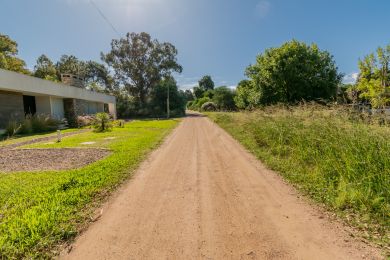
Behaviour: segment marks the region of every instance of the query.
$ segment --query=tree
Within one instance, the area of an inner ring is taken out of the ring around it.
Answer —
[[[194,96],[192,92],[190,92],[192,91],[188,89],[184,91],[183,94],[187,102],[190,101],[194,100]]]
[[[83,78],[86,76],[87,72],[87,65],[85,62],[81,61],[76,57],[72,55],[62,55],[60,59],[56,64],[57,74],[57,75],[60,80],[60,74],[71,74],[79,76]]]
[[[234,98],[235,104],[239,109],[251,109],[260,106],[260,89],[255,86],[252,81],[248,80],[243,80],[241,81],[240,81],[236,89],[236,94]]]
[[[179,91],[176,81],[171,77],[161,80],[152,90],[150,96],[150,101],[148,105],[150,109],[151,114],[158,116],[166,115],[167,101],[167,93],[169,87],[169,104],[171,115],[176,116],[180,116],[184,115],[186,102],[184,95]]]
[[[281,102],[286,103],[294,103],[303,100],[310,101],[322,99],[328,100],[336,97],[337,87],[342,79],[342,74],[339,74],[333,58],[328,52],[319,50],[316,44],[309,46],[304,43],[294,40],[284,44],[280,47],[267,49],[263,54],[258,55],[256,64],[249,66],[246,71],[246,75],[253,81],[254,89],[258,90],[260,96],[259,100],[261,104],[269,104]]]
[[[0,34],[0,68],[17,72],[25,74],[30,74],[30,72],[24,67],[26,66],[25,62],[21,59],[17,57],[18,51],[18,46],[16,42],[9,37],[10,36]]]
[[[203,88],[199,86],[195,86],[193,89],[193,92],[196,99],[198,99],[202,97],[203,97],[204,92],[205,92],[204,88]]]
[[[199,83],[199,87],[205,90],[205,91],[209,90],[213,90],[214,88],[214,83],[211,77],[212,76],[207,75],[205,76],[203,76],[202,79],[200,79],[198,83]]]
[[[236,108],[234,100],[234,93],[232,90],[225,86],[220,86],[222,87],[215,88],[214,91],[213,101],[219,110],[235,110]]]
[[[376,52],[376,55],[372,53],[372,54],[366,56],[363,60],[359,60],[359,67],[360,71],[356,87],[359,92],[359,97],[370,102],[373,107],[377,108],[381,108],[386,106],[390,104],[390,70],[389,66],[390,62],[390,45],[386,46],[388,47],[383,48],[379,47]]]
[[[56,68],[54,64],[46,55],[42,54],[43,55],[39,56],[34,67],[34,71],[33,76],[40,78],[54,81],[58,81],[57,72]]]
[[[101,92],[105,91],[109,92],[113,92],[115,87],[115,82],[108,69],[105,65],[94,61],[87,61],[85,64],[85,72],[84,79],[86,84],[89,89],[92,89]]]
[[[119,83],[125,88],[128,93],[138,99],[140,104],[146,104],[146,100],[152,89],[160,82],[162,78],[169,78],[172,72],[182,72],[182,68],[177,62],[177,49],[170,43],[160,43],[157,39],[152,40],[149,34],[144,32],[139,34],[135,33],[127,33],[124,38],[112,40],[110,53],[102,54],[102,60],[114,69],[115,73],[115,77]]]

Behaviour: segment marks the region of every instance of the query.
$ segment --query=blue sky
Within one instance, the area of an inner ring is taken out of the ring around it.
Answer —
[[[284,42],[294,38],[309,43],[316,42],[320,48],[332,53],[341,72],[345,73],[347,82],[353,79],[352,75],[358,71],[357,62],[359,58],[373,51],[379,46],[390,44],[390,1],[386,0],[329,0],[325,1],[301,0],[94,0],[95,4],[100,8],[120,34],[145,31],[161,41],[168,41],[174,44],[179,50],[178,62],[184,66],[184,72],[175,78],[184,89],[193,86],[202,75],[210,74],[218,85],[235,86],[244,76],[244,71],[247,66],[255,61],[255,56],[266,48],[280,45]],[[0,0],[0,33],[8,35],[19,43],[19,56],[27,62],[29,68],[33,68],[36,58],[43,52],[55,61],[63,54],[72,54],[82,59],[99,61],[101,52],[109,51],[111,38],[119,38],[88,0]]]

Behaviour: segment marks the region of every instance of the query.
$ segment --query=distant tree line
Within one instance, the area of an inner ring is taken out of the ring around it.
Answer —
[[[57,82],[61,80],[61,74],[73,74],[84,78],[86,89],[113,94],[117,97],[117,109],[119,117],[151,116],[158,117],[166,115],[167,105],[167,95],[169,90],[171,116],[178,116],[184,115],[188,94],[178,88],[177,84],[172,75],[173,72],[182,73],[182,68],[177,62],[177,49],[170,43],[161,43],[146,33],[128,33],[124,38],[111,40],[111,50],[107,53],[101,53],[101,59],[104,63],[93,61],[83,61],[72,55],[63,55],[57,62],[53,62],[47,55],[43,54],[38,58],[33,71],[28,70],[24,61],[18,57],[17,43],[5,35],[0,35],[0,68],[6,69],[40,78]]]
[[[179,89],[172,75],[182,72],[182,67],[177,61],[178,50],[170,43],[161,43],[146,33],[128,33],[125,37],[111,40],[111,50],[107,53],[101,53],[102,63],[94,61],[83,61],[72,55],[63,55],[56,63],[43,54],[38,58],[33,71],[28,70],[24,61],[18,57],[17,43],[5,35],[0,35],[0,68],[14,71],[53,81],[60,81],[61,74],[67,73],[79,75],[85,79],[86,88],[101,92],[111,93],[117,97],[118,114],[122,117],[143,116],[164,116],[166,112],[168,89],[171,101],[170,106],[173,115],[184,115],[185,107],[196,110],[219,110],[230,111],[238,109],[253,109],[272,104],[281,103],[293,105],[303,101],[356,103],[367,104],[377,108],[390,106],[390,45],[384,48],[378,48],[376,52],[359,61],[359,74],[356,84],[342,84],[343,74],[339,73],[333,57],[329,52],[320,50],[316,44],[310,45],[294,40],[285,43],[279,47],[267,49],[257,56],[255,63],[247,67],[245,71],[246,79],[241,80],[234,91],[226,86],[216,87],[210,75],[203,76],[193,89],[184,91]]]
[[[218,110],[227,111],[231,111],[236,109],[234,99],[235,91],[225,86],[221,86],[216,88],[211,76],[207,75],[198,80],[198,86],[193,87],[193,100],[188,101],[187,108],[193,110],[214,111]]]
[[[188,103],[188,108],[198,110],[217,110],[254,109],[264,106],[279,103],[294,105],[303,102],[317,102],[323,104],[330,102],[362,104],[371,106],[375,108],[382,108],[390,106],[390,45],[384,48],[378,48],[376,52],[359,61],[359,74],[356,84],[342,84],[343,74],[339,73],[333,57],[329,52],[320,50],[316,44],[308,45],[302,42],[292,40],[279,47],[267,49],[256,57],[256,63],[247,67],[245,71],[247,79],[241,80],[234,91],[223,87],[214,89],[214,84],[209,76],[203,77],[192,91],[194,99]]]

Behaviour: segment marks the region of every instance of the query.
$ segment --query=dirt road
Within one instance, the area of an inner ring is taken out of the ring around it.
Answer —
[[[77,239],[70,253],[64,253],[61,257],[65,259],[333,259],[381,259],[379,252],[361,242],[357,242],[343,230],[339,224],[332,222],[318,210],[312,207],[276,174],[266,169],[225,132],[205,117],[191,116],[185,119],[158,150],[156,150],[137,172],[133,179],[123,186],[104,207],[102,217]]]

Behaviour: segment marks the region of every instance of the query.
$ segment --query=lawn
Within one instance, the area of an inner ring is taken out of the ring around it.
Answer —
[[[349,114],[337,109],[328,109],[313,107],[305,108],[301,107],[292,109],[276,108],[270,108],[254,112],[232,113],[206,113],[209,117],[228,132],[270,168],[275,170],[302,191],[318,202],[322,203],[345,219],[349,223],[362,230],[364,236],[383,245],[389,244],[390,213],[390,128],[369,124],[355,120]]]
[[[38,143],[28,146],[33,148],[92,147],[108,148],[112,150],[112,154],[101,160],[79,169],[60,171],[24,172],[12,173],[0,173],[0,259],[41,258],[49,258],[57,253],[58,245],[74,237],[79,229],[87,223],[93,211],[114,188],[126,179],[130,177],[136,168],[149,152],[159,144],[162,140],[177,124],[178,120],[135,121],[126,124],[125,128],[115,128],[110,132],[100,133],[86,132],[63,138],[63,142],[51,144],[47,142]],[[90,145],[83,145],[84,142],[96,142]]]

